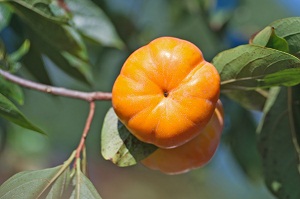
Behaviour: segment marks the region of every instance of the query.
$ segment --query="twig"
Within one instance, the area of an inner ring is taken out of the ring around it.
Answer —
[[[95,108],[95,103],[96,102],[92,101],[90,103],[90,108],[88,117],[86,121],[86,122],[82,135],[80,142],[76,150],[76,153],[75,158],[78,159],[80,158],[81,151],[83,150],[86,138],[90,128],[92,120],[94,116]]]
[[[14,75],[1,69],[0,70],[0,75],[1,75],[6,79],[10,81],[20,85],[27,88],[32,89],[43,92],[55,95],[62,96],[79,99],[84,100],[90,102],[97,100],[111,100],[112,96],[111,93],[107,92],[85,92],[74,90],[58,87],[51,86],[39,83],[38,83],[28,80],[22,78]]]
[[[112,94],[108,92],[83,92],[64,88],[56,87],[30,81],[14,75],[1,69],[0,68],[0,73],[4,78],[21,86],[43,92],[55,95],[62,96],[79,99],[87,101],[90,103],[89,115],[88,115],[84,129],[82,134],[81,139],[76,150],[74,165],[74,167],[76,167],[76,163],[80,158],[81,153],[84,148],[85,144],[85,141],[87,136],[94,116],[95,108],[95,101],[98,100],[111,100],[112,96]]]

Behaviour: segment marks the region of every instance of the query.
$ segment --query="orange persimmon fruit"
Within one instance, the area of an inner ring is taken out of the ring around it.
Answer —
[[[161,148],[172,148],[180,146],[196,137],[202,129],[206,126],[213,114],[219,97],[220,87],[220,78],[218,72],[212,64],[204,60],[202,53],[195,45],[185,40],[171,37],[161,37],[156,39],[132,53],[125,62],[114,84],[112,92],[112,104],[115,112],[121,121],[135,137],[144,142],[153,144]]]
[[[219,144],[223,127],[224,122],[223,107],[221,101],[219,100],[216,108],[213,115],[210,120],[206,127],[202,130],[198,136],[186,143],[178,147],[170,149],[158,149],[148,157],[141,161],[143,165],[151,169],[160,171],[167,174],[178,174],[186,172],[190,170],[198,168],[203,166],[210,161],[214,154]]]

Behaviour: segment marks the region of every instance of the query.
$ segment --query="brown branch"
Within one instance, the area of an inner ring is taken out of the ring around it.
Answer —
[[[92,101],[90,103],[90,108],[88,117],[86,121],[86,122],[82,135],[80,142],[76,150],[76,154],[75,157],[76,159],[80,158],[81,151],[83,150],[86,138],[90,128],[92,120],[93,120],[95,109],[95,103],[96,102]],[[76,160],[75,161],[76,163]]]
[[[84,100],[90,102],[97,100],[111,100],[112,96],[111,93],[107,92],[85,92],[74,90],[58,87],[51,86],[39,83],[38,83],[28,80],[22,78],[14,75],[1,69],[0,70],[0,75],[1,75],[6,79],[17,84],[27,88],[47,93],[55,95],[62,96],[79,99]]]
[[[74,167],[76,166],[77,159],[79,159],[82,151],[83,150],[85,145],[85,141],[89,131],[94,116],[95,108],[95,102],[93,101],[100,100],[111,100],[112,96],[112,94],[107,92],[83,92],[64,88],[56,87],[30,81],[14,75],[1,69],[0,68],[0,73],[4,78],[21,86],[43,92],[55,95],[62,96],[79,99],[87,101],[90,103],[90,107],[89,112],[83,132],[79,143],[76,150],[75,158]]]

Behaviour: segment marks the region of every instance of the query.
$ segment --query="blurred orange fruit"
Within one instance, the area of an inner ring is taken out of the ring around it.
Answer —
[[[202,130],[198,136],[183,145],[176,148],[168,149],[163,149],[159,148],[153,153],[145,159],[141,161],[145,166],[154,170],[159,170],[162,172],[169,174],[177,174],[186,172],[192,169],[198,168],[208,163],[214,154],[219,144],[223,127],[224,122],[223,117],[223,109],[220,99],[214,113],[206,127]]]
[[[220,87],[220,78],[218,73],[214,66],[203,59],[202,52],[193,44],[187,41],[181,39],[170,37],[161,37],[140,48],[131,54],[124,64],[119,75],[114,84],[112,94],[112,102],[114,110],[122,123],[128,128],[131,133],[139,139],[144,142],[153,144],[161,148],[173,148],[181,145],[196,137],[209,121],[215,109],[216,103],[219,97]]]

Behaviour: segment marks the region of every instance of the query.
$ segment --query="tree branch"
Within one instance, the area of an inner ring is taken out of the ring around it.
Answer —
[[[84,100],[90,102],[97,100],[111,100],[112,96],[112,94],[108,92],[85,92],[74,90],[58,87],[51,86],[39,83],[38,83],[28,80],[22,78],[14,75],[1,69],[0,68],[0,73],[4,78],[21,86],[31,89],[47,93],[54,95],[62,96],[79,99]]]
[[[90,102],[90,107],[89,114],[87,118],[86,122],[82,135],[80,142],[76,150],[76,156],[75,154],[76,159],[80,158],[81,151],[83,150],[86,138],[90,128],[92,120],[93,120],[95,109],[95,102],[93,101]]]
[[[74,166],[75,168],[77,160],[80,159],[81,152],[83,151],[85,145],[85,141],[87,136],[94,116],[95,108],[95,102],[93,101],[100,100],[111,100],[112,96],[112,94],[108,92],[82,92],[80,91],[63,88],[51,86],[35,82],[21,78],[1,69],[0,68],[0,73],[4,78],[21,86],[31,89],[51,94],[55,95],[62,96],[79,99],[84,100],[89,102],[90,106],[89,112],[83,132],[79,143],[76,150]]]

